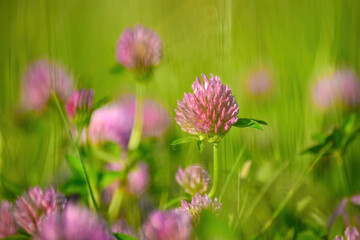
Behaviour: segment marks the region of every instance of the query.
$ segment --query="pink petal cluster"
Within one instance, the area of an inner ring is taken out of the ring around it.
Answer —
[[[29,66],[23,78],[22,89],[22,96],[21,103],[24,108],[28,110],[32,110],[39,111],[43,109],[49,100],[52,91],[58,95],[62,101],[66,101],[70,95],[73,91],[73,85],[71,77],[68,74],[62,67],[54,63],[50,63],[49,61],[45,60],[36,61],[36,62]]]
[[[70,118],[74,118],[76,114],[80,111],[82,111],[87,112],[91,110],[93,99],[94,92],[91,90],[84,89],[80,89],[72,94],[66,103],[66,110],[67,114]]]
[[[192,229],[191,220],[187,215],[180,212],[172,211],[157,211],[152,213],[144,224],[142,228],[142,239],[145,240],[190,240],[191,236]]]
[[[6,201],[2,201],[0,207],[0,238],[3,238],[8,237],[15,234],[17,230],[17,225],[16,227],[15,220],[13,214],[13,208],[12,204]]]
[[[175,110],[176,114],[175,119],[183,131],[196,135],[200,135],[201,140],[212,142],[220,141],[221,137],[225,134],[238,119],[239,108],[232,93],[230,88],[228,86],[221,83],[220,77],[211,75],[209,79],[202,73],[203,83],[202,83],[197,76],[196,79],[192,86],[193,92],[184,95],[183,101],[178,101],[178,110]]]
[[[122,98],[116,102],[102,107],[94,111],[92,115],[89,127],[89,138],[92,143],[97,144],[108,141],[111,141],[116,143],[126,150],[130,137],[133,125],[135,113],[135,97],[131,95]],[[164,134],[164,133],[168,128],[170,124],[170,119],[169,114],[165,108],[155,101],[150,100],[146,100],[144,104],[143,137],[158,137]]]
[[[116,58],[119,63],[128,69],[137,71],[141,73],[149,71],[151,67],[157,65],[161,61],[162,55],[162,43],[160,37],[153,31],[138,24],[133,29],[128,27],[124,30],[119,39],[117,43],[116,52]]]
[[[124,182],[116,181],[106,188],[102,194],[102,196],[104,203],[110,203],[113,195],[116,190],[121,187],[129,194],[134,196],[138,196],[142,194],[147,190],[150,177],[149,172],[148,165],[143,162],[138,162],[129,172],[127,178]],[[119,162],[113,162],[107,165],[106,169],[110,171],[120,171],[124,169],[125,165],[124,161]]]
[[[272,88],[272,78],[270,72],[265,68],[259,68],[259,69],[251,73],[245,85],[246,93],[252,96],[257,97],[265,96],[271,92]]]
[[[176,180],[181,187],[188,193],[191,195],[195,196],[196,193],[203,194],[207,192],[210,179],[208,174],[205,169],[199,166],[195,165],[187,167],[184,171],[180,166],[175,176]]]
[[[100,219],[100,217],[96,215],[86,208],[71,204],[69,204],[63,211],[59,211],[44,218],[41,224],[41,230],[39,234],[39,239],[44,240],[112,240],[114,239],[111,234],[104,221]]]
[[[317,82],[313,87],[312,92],[314,103],[320,108],[324,109],[328,109],[336,105],[341,105],[346,108],[354,108],[360,104],[360,82],[356,75],[352,70],[346,69],[339,69],[332,73],[320,78]]]
[[[210,210],[214,212],[214,213],[218,213],[223,205],[217,200],[219,199],[215,198],[213,202],[207,195],[201,196],[198,192],[192,199],[191,203],[188,203],[184,200],[181,201],[181,206],[178,210],[188,214],[192,218],[195,223],[198,223],[200,219],[200,215],[203,209],[204,210]]]
[[[21,228],[25,229],[28,233],[33,234],[37,232],[42,218],[58,210],[63,209],[66,203],[66,199],[62,194],[55,192],[54,188],[47,189],[46,188],[44,192],[40,187],[35,187],[29,189],[28,193],[24,192],[24,194],[16,200],[14,210],[14,215],[16,222]]]
[[[360,240],[360,235],[356,227],[352,227],[354,228],[347,227],[345,232],[346,240]],[[340,237],[336,236],[334,240],[344,240],[344,237],[342,236]]]
[[[147,190],[149,181],[149,171],[148,166],[147,164],[143,162],[139,162],[135,167],[135,169],[131,170],[128,175],[127,180],[127,185],[129,190],[131,194],[136,195],[140,195],[144,193]]]
[[[112,231],[112,232],[125,234],[131,236],[135,238],[138,238],[138,235],[133,228],[129,226],[125,220],[118,220],[114,222],[111,229]]]

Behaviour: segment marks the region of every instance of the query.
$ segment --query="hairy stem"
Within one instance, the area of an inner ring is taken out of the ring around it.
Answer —
[[[135,112],[133,128],[131,134],[128,146],[128,150],[132,150],[136,149],[139,145],[141,141],[142,135],[143,120],[144,100],[144,88],[143,83],[137,82],[136,85],[136,108]]]
[[[214,165],[213,172],[213,182],[212,187],[208,195],[210,197],[212,197],[215,193],[216,192],[219,178],[219,170],[220,172],[219,165],[219,145],[218,143],[213,143],[213,167]]]
[[[89,179],[81,153],[79,148],[78,143],[74,138],[71,132],[71,130],[68,123],[67,118],[66,118],[56,94],[52,93],[52,95],[54,99],[61,116],[62,119],[68,132],[72,143],[77,153],[80,160],[85,179],[87,186],[91,199],[96,211],[98,211],[98,207],[91,187]],[[81,135],[82,128],[81,128],[79,133],[77,134]]]

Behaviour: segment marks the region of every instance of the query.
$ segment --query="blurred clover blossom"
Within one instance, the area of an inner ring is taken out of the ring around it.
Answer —
[[[334,239],[335,240],[360,240],[360,235],[356,227],[350,228],[351,227],[347,227],[345,233],[346,239],[343,238],[343,236],[338,237],[337,235]]]
[[[137,74],[136,91],[136,110],[133,122],[133,126],[130,137],[128,147],[131,150],[136,149],[139,145],[142,138],[143,125],[144,93],[144,84],[150,78],[153,67],[159,64],[162,58],[162,42],[159,36],[153,31],[139,24],[132,28],[128,27],[123,32],[117,42],[116,51],[116,60],[122,65],[129,70],[133,70]]]
[[[215,214],[219,212],[222,206],[222,204],[217,200],[219,199],[215,198],[214,201],[206,195],[202,196],[198,193],[192,198],[191,203],[188,203],[184,200],[181,201],[181,206],[179,210],[189,215],[193,220],[193,222],[198,223],[200,220],[200,215],[203,210],[210,210]]]
[[[270,71],[266,68],[265,67],[261,67],[251,72],[246,82],[245,83],[245,94],[246,94],[253,97],[264,97],[270,94],[272,90],[273,84],[272,76]]]
[[[176,180],[181,187],[188,193],[193,196],[197,193],[204,194],[208,191],[208,187],[210,179],[208,174],[205,169],[199,166],[194,165],[187,167],[184,171],[180,166],[177,173],[176,174]]]
[[[127,150],[134,122],[136,108],[135,97],[132,95],[123,97],[114,103],[106,105],[94,111],[91,118],[89,128],[89,138],[92,143],[99,144],[108,141],[114,142],[121,146],[123,150]],[[159,137],[163,135],[170,125],[170,119],[168,111],[159,103],[153,100],[147,99],[144,104],[143,113],[143,123],[142,130],[144,138],[155,137]]]
[[[110,231],[105,224],[105,222],[100,217],[93,213],[88,209],[84,207],[78,206],[73,204],[69,204],[63,211],[58,211],[44,218],[41,224],[41,230],[39,234],[39,239],[44,240],[110,240],[114,239]]]
[[[83,112],[87,113],[91,110],[93,103],[93,98],[94,94],[93,90],[81,89],[72,94],[66,103],[66,111],[69,118],[73,119],[75,118],[77,114],[81,114]]]
[[[49,100],[52,92],[59,96],[62,101],[66,101],[74,89],[72,79],[64,69],[59,65],[55,63],[50,62],[47,60],[39,60],[28,66],[27,70],[23,78],[22,87],[22,95],[21,104],[26,110],[30,110],[39,111],[43,109]]]
[[[200,152],[203,150],[203,142],[208,142],[213,143],[213,156],[214,172],[212,188],[208,194],[210,198],[215,194],[218,183],[219,165],[219,142],[233,126],[242,128],[247,127],[257,128],[263,130],[260,124],[266,125],[266,122],[259,120],[243,118],[238,118],[239,107],[228,85],[222,84],[219,76],[214,76],[212,73],[208,79],[203,73],[202,76],[203,82],[197,77],[192,85],[193,93],[185,93],[182,101],[178,100],[178,104],[175,110],[176,115],[175,120],[183,131],[195,136],[184,137],[173,141],[171,145],[176,145],[188,142],[197,141]]]
[[[349,109],[356,108],[360,103],[360,82],[357,76],[352,70],[344,68],[340,68],[322,77],[320,77],[313,87],[312,94],[315,105],[322,109],[327,110],[335,106],[339,105]]]
[[[190,240],[191,238],[192,229],[191,220],[188,215],[181,212],[173,211],[154,211],[149,217],[142,227],[142,240]]]
[[[149,181],[149,172],[148,165],[143,162],[139,162],[132,166],[123,176],[125,178],[114,182],[107,187],[102,194],[104,203],[110,203],[116,190],[121,188],[127,193],[134,196],[139,196],[147,190]],[[124,160],[120,162],[113,162],[107,165],[107,170],[114,171],[125,171],[126,165]]]
[[[149,29],[144,27],[140,23],[133,28],[127,27],[122,33],[117,43],[116,50],[116,59],[119,63],[125,67],[130,70],[134,70],[139,73],[148,73],[152,67],[159,64],[161,60],[162,56],[162,43],[160,37],[156,33]]]
[[[13,205],[7,201],[5,201],[5,200],[1,202],[0,209],[0,238],[3,238],[8,237],[15,234],[17,230],[17,228],[13,214]]]
[[[24,192],[22,196],[17,198],[14,208],[14,217],[17,224],[19,226],[31,234],[38,232],[40,225],[42,219],[46,216],[50,215],[55,212],[64,208],[66,203],[66,199],[64,195],[55,191],[53,187],[43,190],[39,187],[35,187],[29,189],[28,193]]]

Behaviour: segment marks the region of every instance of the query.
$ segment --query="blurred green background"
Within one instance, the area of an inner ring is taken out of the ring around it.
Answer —
[[[264,132],[251,129],[232,129],[220,144],[222,160],[221,184],[224,183],[239,154],[243,152],[238,169],[247,160],[253,160],[249,177],[239,184],[237,170],[232,177],[222,199],[224,217],[231,222],[241,218],[237,231],[238,235],[246,239],[260,229],[270,217],[293,183],[314,157],[307,155],[299,155],[301,151],[312,144],[311,135],[318,132],[329,132],[331,128],[342,123],[348,112],[339,109],[326,113],[314,108],[311,98],[311,87],[320,72],[332,67],[350,67],[360,76],[360,2],[355,0],[288,1],[284,0],[188,0],[176,1],[160,0],[104,1],[58,0],[0,0],[0,169],[1,175],[0,198],[15,198],[11,193],[36,185],[45,186],[60,185],[68,175],[61,172],[64,162],[66,132],[61,119],[56,111],[51,109],[34,118],[28,128],[20,127],[17,111],[19,103],[22,76],[28,64],[39,59],[48,58],[62,63],[73,76],[77,87],[93,88],[97,99],[108,96],[115,100],[120,94],[135,92],[134,77],[131,73],[112,74],[110,70],[115,64],[115,47],[117,39],[125,28],[140,23],[156,31],[163,40],[163,62],[155,69],[153,80],[147,85],[146,96],[164,103],[173,118],[178,99],[182,98],[184,92],[189,92],[196,75],[213,73],[221,77],[222,82],[229,85],[239,105],[240,116],[262,119],[268,122]],[[336,163],[330,159],[322,159],[281,213],[267,233],[268,239],[299,239],[303,235],[313,237],[322,236],[326,231],[326,224],[333,210],[344,196],[360,192],[359,138],[353,143],[345,157],[345,167],[349,173],[349,192],[341,183]],[[179,165],[186,166],[192,163],[200,163],[212,173],[212,147],[206,144],[204,152],[200,154],[194,144],[181,145],[174,150],[170,147],[170,141],[184,134],[173,120],[170,129],[158,145],[160,151],[153,159],[158,163],[151,173],[151,186],[161,190],[156,196],[158,201],[166,196],[166,201],[179,196],[180,189],[175,182],[174,175]],[[260,98],[248,97],[244,84],[251,71],[264,64],[272,72],[273,90],[270,96]],[[258,201],[254,209],[250,212],[253,203]]]

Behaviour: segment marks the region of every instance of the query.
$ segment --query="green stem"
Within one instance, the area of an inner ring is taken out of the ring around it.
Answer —
[[[59,101],[56,95],[57,94],[52,93],[54,99],[61,116],[62,119],[68,132],[74,148],[75,148],[76,151],[80,160],[82,168],[84,174],[88,189],[91,199],[96,211],[98,211],[98,207],[90,184],[87,172],[85,168],[85,165],[78,145],[76,140],[74,139],[72,134],[68,123],[64,113],[62,109]],[[78,133],[81,135],[81,132]]]
[[[286,205],[287,203],[291,198],[300,186],[304,179],[312,170],[317,163],[330,148],[333,144],[327,144],[327,145],[323,147],[321,151],[318,154],[315,159],[308,167],[299,177],[295,182],[285,197],[280,203],[276,210],[273,214],[271,218],[266,222],[262,229],[260,233],[264,233],[272,224],[273,222]]]
[[[144,88],[143,83],[137,82],[136,85],[136,107],[133,128],[131,134],[130,141],[129,139],[128,150],[132,150],[136,149],[139,145],[142,137],[143,117],[144,99]]]
[[[217,188],[219,177],[219,143],[214,143],[213,146],[213,167],[214,165],[213,172],[213,182],[212,187],[208,195],[208,197],[212,197],[215,193]]]
[[[342,155],[341,152],[337,151],[335,151],[334,154],[334,156],[337,162],[339,169],[340,176],[347,195],[351,194],[350,193],[350,183],[347,172],[344,166],[344,160]]]

